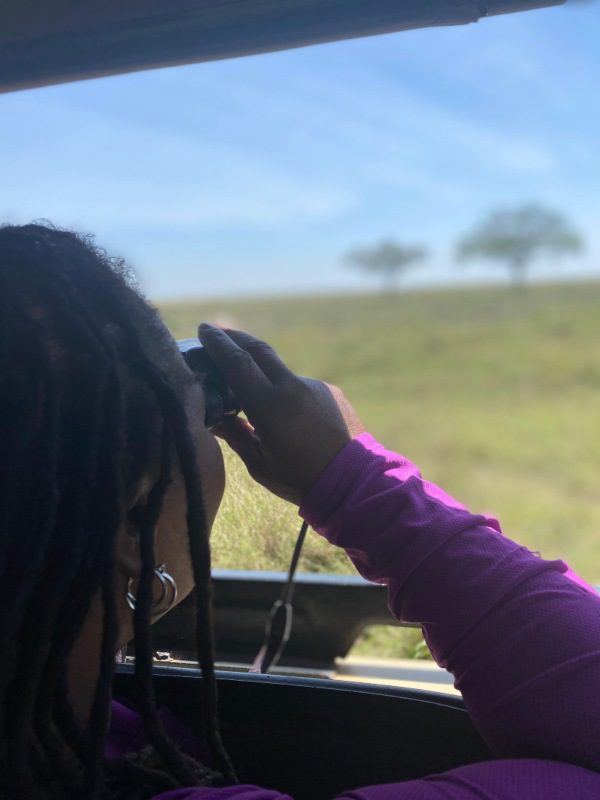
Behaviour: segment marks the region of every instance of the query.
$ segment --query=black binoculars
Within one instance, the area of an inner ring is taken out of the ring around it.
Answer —
[[[206,398],[206,405],[205,424],[209,429],[224,421],[227,416],[237,415],[241,409],[220,371],[198,339],[189,338],[177,341],[180,352],[189,367],[199,379],[203,388]]]

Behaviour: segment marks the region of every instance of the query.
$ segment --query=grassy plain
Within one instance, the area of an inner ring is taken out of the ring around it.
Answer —
[[[225,321],[270,341],[295,371],[341,385],[369,430],[387,445],[416,461],[425,475],[475,510],[498,516],[505,532],[548,558],[563,557],[588,580],[600,584],[600,283],[533,286],[519,293],[511,289],[492,288],[381,295],[303,297],[206,303],[193,301],[160,305],[162,314],[176,337],[193,336],[198,320]],[[298,524],[295,510],[253,485],[233,455],[227,454],[228,490],[214,533],[213,548],[215,566],[250,569],[286,569]],[[305,571],[351,572],[347,558],[312,535],[301,563]],[[362,651],[377,644],[382,654],[414,653],[415,635],[394,631],[363,640]]]

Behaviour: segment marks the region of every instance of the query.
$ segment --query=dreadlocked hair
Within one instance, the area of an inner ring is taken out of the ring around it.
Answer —
[[[177,380],[162,363],[172,359],[172,344],[156,312],[135,289],[123,262],[110,259],[87,238],[43,224],[0,227],[0,626],[0,798],[89,798],[142,800],[166,789],[236,781],[219,733],[213,653],[208,535],[195,450]],[[198,659],[203,675],[203,723],[216,771],[183,755],[165,733],[156,708],[152,676],[152,642],[150,624],[154,570],[154,533],[175,463],[186,485],[189,544],[196,586]],[[134,617],[136,700],[149,744],[141,753],[108,762],[104,757],[118,636],[115,581],[117,532],[127,519],[129,501],[153,453],[158,453],[158,470],[138,525],[141,566]],[[72,709],[66,680],[69,657],[93,602],[102,603],[102,633],[99,672],[88,722],[83,725]]]

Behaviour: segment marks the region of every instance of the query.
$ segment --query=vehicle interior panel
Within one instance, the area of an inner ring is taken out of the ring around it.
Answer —
[[[471,723],[461,700],[427,692],[361,684],[341,683],[325,680],[220,672],[218,678],[221,722],[224,740],[235,765],[241,782],[273,787],[290,794],[297,800],[328,800],[344,790],[353,787],[412,779],[489,758],[490,753]],[[157,667],[155,682],[158,704],[165,706],[198,735],[201,705],[200,677],[197,671],[173,667]],[[116,680],[115,697],[134,701],[131,666],[121,666]]]

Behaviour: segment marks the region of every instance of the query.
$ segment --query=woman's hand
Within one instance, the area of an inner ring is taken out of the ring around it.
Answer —
[[[300,506],[308,491],[334,457],[353,438],[364,431],[363,425],[339,388],[321,382],[298,376],[291,372],[268,344],[242,332],[221,329],[208,325],[200,325],[199,339],[221,371],[248,419],[231,417],[212,431],[224,439],[243,461],[252,477],[275,494]]]

